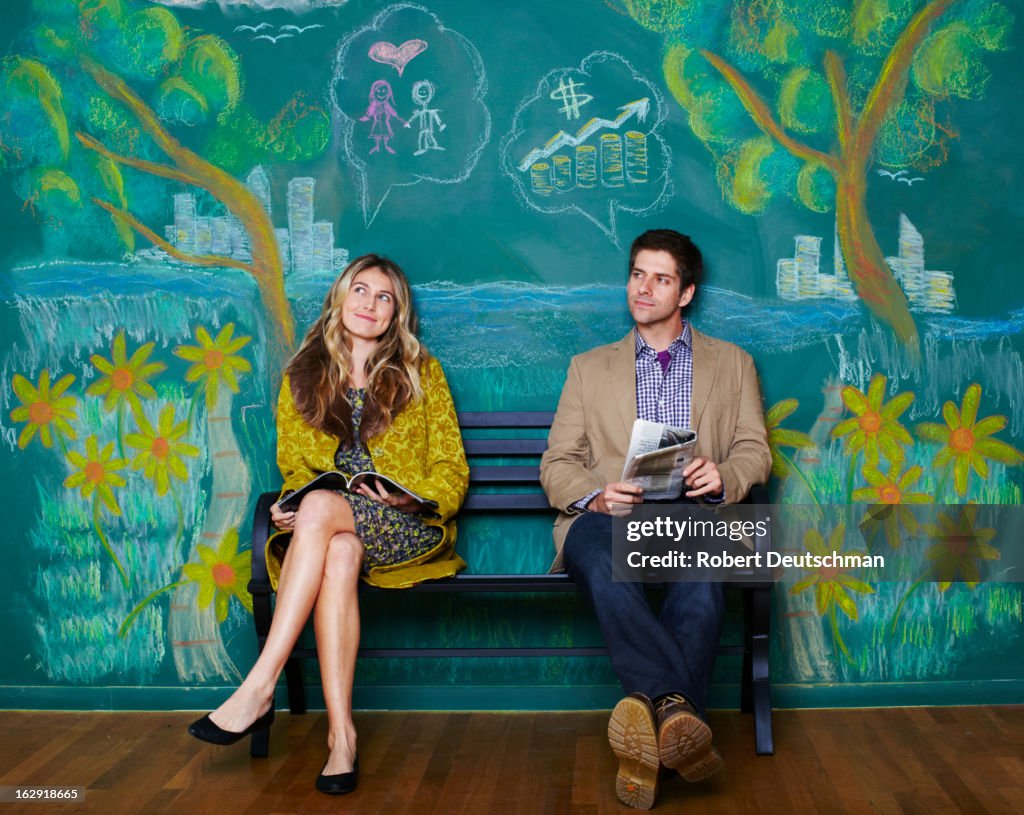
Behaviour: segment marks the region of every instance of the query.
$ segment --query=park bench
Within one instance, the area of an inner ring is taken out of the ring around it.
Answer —
[[[546,431],[550,428],[553,412],[460,412],[459,421],[470,466],[470,488],[459,517],[475,514],[553,513],[539,483],[539,459],[546,447]],[[771,582],[735,582],[727,585],[743,593],[743,635],[740,644],[720,644],[718,654],[742,654],[741,711],[754,714],[756,753],[773,754],[769,675],[769,636]],[[424,582],[402,591],[432,593],[490,592],[495,593],[527,592],[531,593],[574,592],[579,589],[567,574],[475,574],[470,570],[449,578]],[[604,646],[571,646],[557,647],[443,647],[359,648],[360,658],[457,657],[578,657],[607,655]],[[279,496],[278,491],[261,494],[254,513],[251,580],[248,587],[253,598],[254,618],[259,647],[264,647],[273,615],[272,590],[265,560],[265,543],[271,531],[269,509]],[[285,666],[289,710],[294,714],[304,713],[307,707],[299,660],[316,657],[316,649],[297,645]],[[269,729],[252,735],[251,756],[267,756],[269,746]],[[753,489],[746,501],[756,504],[768,504],[767,490],[760,486]],[[770,542],[765,535],[755,539],[756,550],[766,552]],[[390,591],[361,583],[364,593]]]

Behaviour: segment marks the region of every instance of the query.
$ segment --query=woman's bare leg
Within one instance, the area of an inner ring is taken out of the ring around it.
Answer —
[[[333,536],[328,547],[323,576],[315,611],[315,628],[323,691],[329,720],[328,748],[332,751],[322,772],[327,775],[350,772],[356,751],[356,733],[352,719],[352,690],[360,633],[360,619],[358,601],[358,583],[363,561],[364,549],[358,537],[352,533],[341,533]]]
[[[294,532],[280,573],[275,611],[266,643],[257,661],[237,691],[209,717],[215,724],[228,731],[241,732],[269,708],[278,677],[315,604],[323,582],[326,557],[331,541],[337,534],[354,532],[354,519],[346,498],[332,492],[319,490],[305,496],[297,513]]]

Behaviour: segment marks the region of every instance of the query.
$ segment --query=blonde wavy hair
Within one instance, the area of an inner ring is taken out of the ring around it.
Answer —
[[[348,381],[352,370],[351,338],[343,323],[343,305],[356,276],[367,269],[378,269],[389,278],[395,294],[395,311],[391,322],[367,362],[367,393],[360,426],[360,437],[364,441],[386,429],[405,406],[422,397],[420,370],[429,355],[416,336],[418,321],[413,308],[411,290],[403,272],[393,261],[375,254],[367,254],[354,259],[330,287],[320,314],[287,366],[293,398],[300,413],[311,426],[338,437],[347,448],[354,442],[351,423],[352,405],[347,394]]]

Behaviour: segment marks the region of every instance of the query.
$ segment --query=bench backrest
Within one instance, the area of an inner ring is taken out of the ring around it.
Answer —
[[[470,489],[461,512],[551,510],[550,504],[540,488],[539,473],[539,458],[547,448],[547,434],[555,414],[549,411],[516,411],[510,412],[460,412],[458,416],[466,453],[470,461]],[[745,503],[767,505],[770,501],[767,485],[754,484],[744,499]],[[769,545],[767,536],[757,538],[757,550],[762,551]]]
[[[460,412],[458,416],[465,449],[470,462],[470,489],[461,512],[497,511],[549,510],[550,506],[539,485],[539,460],[547,445],[547,436],[554,414],[549,411],[517,411],[489,412]]]

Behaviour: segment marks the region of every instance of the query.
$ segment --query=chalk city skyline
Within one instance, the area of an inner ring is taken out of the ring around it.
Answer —
[[[289,180],[285,198],[287,227],[274,227],[274,234],[285,275],[336,274],[348,264],[349,251],[335,245],[334,225],[329,221],[316,221],[314,200],[316,180],[311,177],[298,177]],[[240,221],[229,213],[217,216],[197,214],[197,196],[193,193],[178,193],[173,195],[173,222],[164,226],[163,237],[173,246],[186,253],[198,255],[217,255],[246,262],[252,259],[248,236]],[[274,219],[270,180],[263,166],[258,165],[246,176],[245,185],[259,200],[272,223]],[[136,257],[181,263],[158,247],[150,247],[136,253]]]
[[[777,260],[776,291],[782,300],[833,299],[852,302],[858,299],[847,271],[836,232],[833,249],[833,273],[821,271],[821,236],[796,235],[794,256]],[[912,311],[931,313],[950,313],[956,309],[956,296],[952,272],[925,269],[924,238],[906,215],[901,213],[899,220],[898,255],[885,258],[896,280],[905,292]]]

